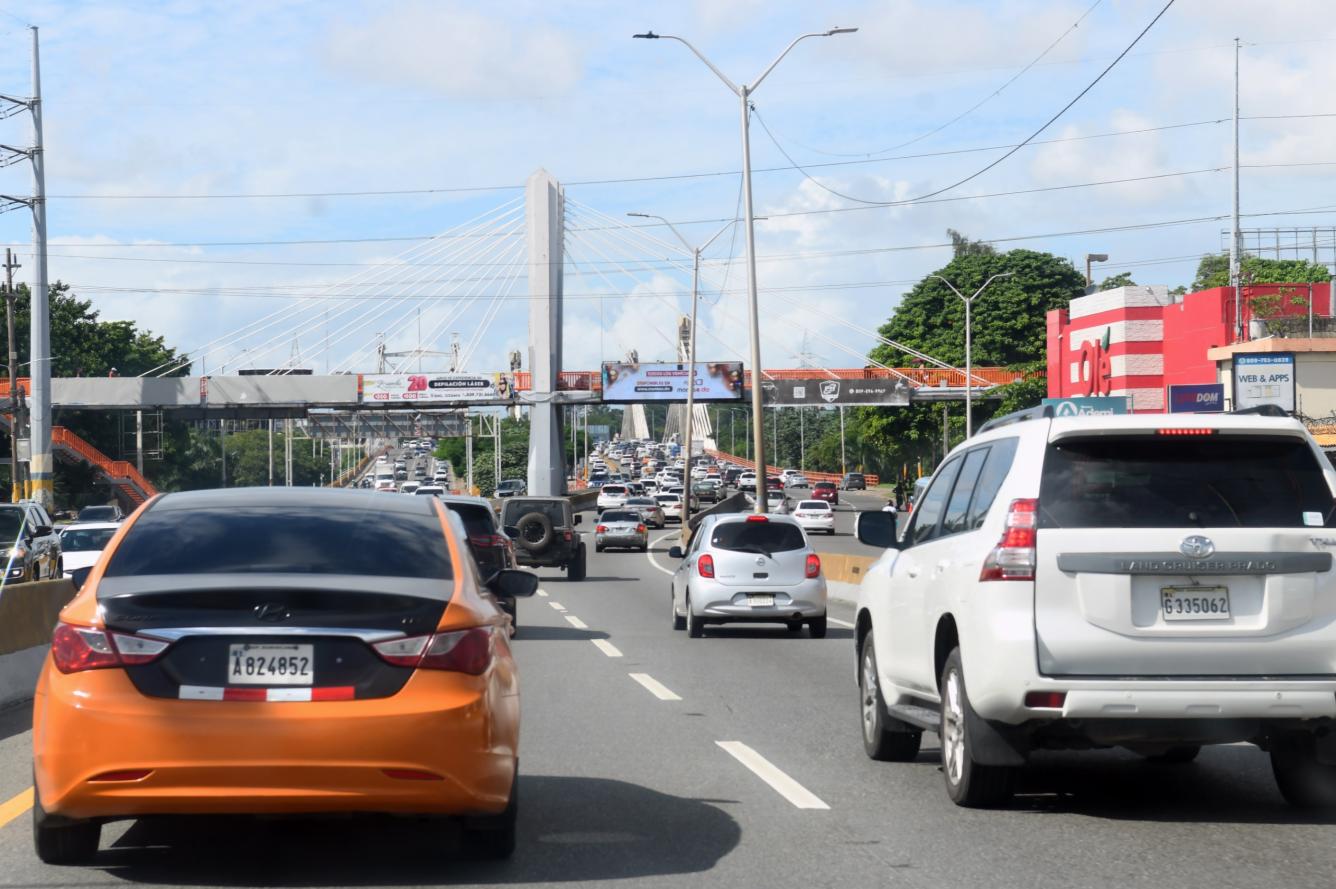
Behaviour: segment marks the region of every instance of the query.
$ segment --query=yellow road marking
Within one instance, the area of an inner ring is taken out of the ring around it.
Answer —
[[[34,796],[34,789],[30,787],[0,805],[0,829],[30,810],[33,804]]]

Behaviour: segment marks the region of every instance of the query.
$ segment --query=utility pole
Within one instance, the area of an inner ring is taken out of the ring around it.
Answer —
[[[285,486],[291,487],[293,483],[293,424],[291,418],[286,418],[285,423],[284,441],[285,451]]]
[[[31,402],[30,407],[30,475],[32,483],[31,496],[48,511],[53,508],[53,465],[51,435],[51,360],[49,330],[50,318],[47,267],[47,235],[42,112],[38,28],[32,27],[31,75],[32,79],[31,113],[33,137],[32,155],[33,191],[32,206],[35,272],[30,299],[31,310],[30,355]]]
[[[14,314],[16,297],[13,282],[13,271],[20,266],[14,260],[10,249],[6,247],[6,258],[5,262],[6,280],[5,296],[7,312],[8,352],[8,371],[10,402],[11,430],[11,502],[16,502],[23,498],[23,487],[19,472],[19,440],[23,428],[21,419],[17,378],[17,357]]]
[[[270,418],[268,422],[268,486],[274,486],[275,475],[274,470],[274,419]]]
[[[137,470],[142,476],[143,470],[143,410],[136,410],[136,464]]]
[[[841,457],[841,474],[848,474],[847,466],[845,440],[845,406],[840,404],[839,409],[840,425]]]
[[[227,488],[226,443],[226,418],[221,418],[220,423],[221,469],[221,487]]]
[[[1245,329],[1241,311],[1242,298],[1240,209],[1239,134],[1239,70],[1240,40],[1236,37],[1234,41],[1235,54],[1234,73],[1233,142],[1233,196],[1232,229],[1230,247],[1230,284],[1234,291],[1235,333],[1235,342],[1240,342],[1244,339]]]
[[[468,423],[468,434],[466,440],[466,460],[467,472],[466,476],[467,492],[472,496],[474,483],[473,460],[473,423],[472,418],[466,416]],[[499,484],[500,479],[494,479],[494,483]]]

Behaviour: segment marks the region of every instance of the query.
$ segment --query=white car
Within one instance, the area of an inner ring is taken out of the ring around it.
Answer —
[[[866,572],[859,591],[855,634],[865,750],[875,760],[913,761],[924,729],[940,735],[946,790],[959,806],[990,806],[1007,801],[1031,750],[1120,746],[1161,763],[1188,763],[1203,745],[1252,742],[1267,750],[1280,792],[1292,805],[1336,808],[1336,573],[1336,472],[1300,421],[1256,414],[1129,414],[1054,418],[1046,406],[991,420],[947,456],[897,539],[894,513],[868,512],[858,515],[858,540],[887,550]]]
[[[755,472],[749,470],[741,473],[737,480],[738,490],[744,492],[755,492],[757,479]]]
[[[793,488],[811,488],[809,480],[803,475],[798,473],[790,476],[785,480],[786,487]]]
[[[806,532],[823,531],[830,535],[835,533],[834,523],[835,513],[831,506],[828,502],[820,500],[801,500],[791,513],[793,517]]]
[[[707,473],[707,468],[702,465],[697,465],[691,469],[690,477],[694,481],[706,479]]]
[[[375,483],[374,490],[384,492],[394,492],[397,490],[395,481],[392,478],[386,479],[378,477]]]
[[[86,522],[70,524],[60,529],[61,559],[64,576],[73,580],[76,587],[81,587],[85,578],[121,525],[117,522]]]
[[[664,512],[665,520],[675,520],[680,523],[683,517],[683,501],[681,495],[676,493],[662,493],[654,495],[654,499],[659,503]]]
[[[623,507],[631,493],[625,484],[605,484],[599,490],[596,503],[596,508],[600,513],[608,509]]]
[[[447,492],[444,487],[437,485],[420,485],[413,493],[417,496],[435,496],[440,497],[445,496]]]
[[[399,488],[399,492],[403,494],[413,494],[421,487],[421,483],[416,481],[404,481]]]

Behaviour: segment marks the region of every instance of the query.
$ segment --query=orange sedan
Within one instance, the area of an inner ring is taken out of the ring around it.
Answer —
[[[34,833],[37,856],[52,864],[92,860],[105,821],[164,814],[367,812],[463,816],[466,844],[477,854],[502,858],[514,850],[519,722],[518,678],[498,597],[532,595],[538,580],[528,572],[503,571],[483,587],[465,544],[465,529],[435,498],[378,496],[374,491],[262,488],[168,494],[153,499],[126,521],[60,619],[36,691],[34,714]]]

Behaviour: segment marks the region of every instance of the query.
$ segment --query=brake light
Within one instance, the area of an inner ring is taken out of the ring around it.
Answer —
[[[699,575],[704,578],[715,578],[715,568],[713,559],[711,555],[706,554],[700,556],[697,562],[697,566]]]
[[[751,514],[744,520],[747,522],[768,522],[768,516],[764,514]]]
[[[474,546],[487,548],[494,547],[505,547],[511,545],[509,538],[500,535],[490,534],[474,535],[468,537],[468,543]]]
[[[596,533],[606,533],[608,530],[607,526],[603,525],[597,525],[595,529]]]
[[[638,533],[645,533],[647,530],[647,526],[644,523],[638,524],[636,529]]]
[[[1036,563],[1036,547],[1038,499],[1015,499],[1010,505],[1001,539],[984,561],[980,576],[980,581],[1010,580],[1033,581]]]
[[[805,578],[816,578],[820,575],[821,567],[820,557],[816,553],[807,554],[805,566]]]
[[[417,636],[378,643],[372,646],[379,656],[388,663],[398,666],[466,673],[470,675],[479,675],[486,671],[492,660],[491,631],[488,627],[477,627],[472,629]]]
[[[564,531],[564,540],[569,542],[573,539],[573,535],[571,531]]]
[[[106,632],[93,628],[76,626],[62,622],[57,624],[52,636],[51,651],[54,664],[63,674],[143,664],[153,661],[167,649],[169,642]]]
[[[1207,436],[1215,434],[1217,430],[1212,428],[1162,428],[1157,430],[1157,435],[1170,436]]]
[[[1024,700],[1025,706],[1029,708],[1056,709],[1062,709],[1065,703],[1066,692],[1051,692],[1033,691],[1026,694]]]

